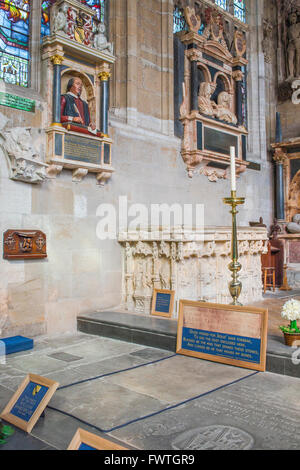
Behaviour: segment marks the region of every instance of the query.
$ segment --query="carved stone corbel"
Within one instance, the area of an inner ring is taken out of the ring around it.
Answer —
[[[47,172],[47,174],[48,178],[53,179],[55,179],[56,178],[58,174],[60,174],[63,169],[63,167],[64,166],[60,165],[50,164],[52,165],[48,165]]]
[[[96,175],[97,180],[97,184],[101,186],[104,186],[105,182],[110,179],[110,178],[112,174],[111,172],[107,172],[104,171],[97,173],[97,177]]]
[[[72,181],[75,182],[81,182],[84,177],[88,174],[88,169],[78,168],[74,170],[72,174]]]

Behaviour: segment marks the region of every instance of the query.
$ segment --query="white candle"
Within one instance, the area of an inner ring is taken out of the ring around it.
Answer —
[[[230,152],[231,170],[231,191],[236,191],[236,179],[235,160],[235,147],[230,146]]]

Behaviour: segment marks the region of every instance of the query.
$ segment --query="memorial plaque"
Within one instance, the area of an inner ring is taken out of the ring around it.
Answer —
[[[184,300],[180,300],[177,337],[177,353],[260,371],[264,371],[266,362],[267,328],[268,310],[249,307],[216,304]]]
[[[67,450],[129,450],[116,444],[115,443],[84,430],[80,428],[78,428]]]
[[[101,142],[90,138],[80,136],[76,136],[72,134],[66,134],[64,142],[64,158],[81,162],[85,162],[98,165],[101,165]]]
[[[154,289],[153,297],[152,302],[152,309],[151,314],[153,315],[167,317],[171,317],[173,312],[174,302],[175,291],[167,290],[162,290]]]
[[[231,146],[235,147],[236,155],[239,156],[238,145],[238,140],[237,136],[217,130],[212,128],[204,127],[204,148],[209,151],[216,152],[226,155],[230,155],[230,148]]]
[[[0,416],[4,420],[9,422],[29,433],[32,429],[40,417],[58,387],[58,382],[33,374],[29,374],[24,380],[7,405]]]
[[[27,98],[25,98],[7,93],[3,92],[0,92],[0,105],[14,108],[34,113],[35,111],[35,101]]]

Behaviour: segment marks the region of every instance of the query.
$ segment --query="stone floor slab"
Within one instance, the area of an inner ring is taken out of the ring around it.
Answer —
[[[254,449],[259,450],[295,450],[300,448],[300,412],[298,396],[299,390],[299,379],[286,377],[283,384],[281,375],[268,373],[260,373],[238,383],[169,411],[133,424],[111,433],[116,437],[131,445],[150,450],[215,450],[219,449],[228,450]]]
[[[107,379],[109,382],[114,383],[127,388],[137,393],[142,393],[163,401],[167,403],[176,403],[200,394],[229,382],[239,379],[252,373],[253,371],[236,367],[211,362],[189,357],[176,355],[161,362],[146,366],[140,370],[138,375],[135,371],[130,371],[115,375]]]
[[[81,335],[77,338],[55,341],[43,339],[43,347],[24,355],[12,355],[5,365],[0,365],[0,412],[5,406],[27,373],[34,373],[33,367],[43,376],[59,381],[61,386],[104,374],[110,374],[130,367],[134,369],[58,390],[54,394],[46,410],[44,418],[40,418],[31,433],[32,440],[18,433],[15,441],[10,442],[12,449],[66,449],[78,427],[117,440],[121,445],[137,449],[155,450],[232,449],[300,449],[300,420],[299,379],[270,373],[255,373],[250,370],[220,364],[180,355],[169,358],[165,351],[110,339]],[[82,356],[82,360],[67,363],[46,356],[62,352]],[[145,363],[161,359],[165,359],[150,365]],[[100,429],[109,431],[102,434]],[[118,429],[110,431],[116,425]],[[75,417],[89,424],[84,424]]]

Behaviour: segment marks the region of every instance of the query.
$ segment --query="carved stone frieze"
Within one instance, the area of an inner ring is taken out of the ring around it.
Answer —
[[[10,178],[14,180],[30,183],[42,183],[47,177],[47,171],[48,165],[42,161],[40,156],[41,152],[41,148],[36,143],[36,135],[32,134],[37,131],[29,127],[28,128],[16,127],[2,131],[2,136],[1,147],[7,159],[10,171]]]
[[[51,14],[50,29],[52,35],[59,35],[83,45],[111,55],[113,54],[113,45],[107,41],[105,24],[96,22],[95,13],[91,8],[73,0],[57,0],[51,8]]]
[[[220,303],[230,303],[232,299],[228,287],[231,276],[228,266],[231,261],[231,227],[208,227],[201,231],[187,230],[177,228],[169,230],[161,228],[160,235],[157,230],[147,230],[147,238],[142,231],[123,232],[119,233],[119,242],[123,247],[124,265],[123,272],[123,300],[125,308],[130,311],[145,314],[150,314],[153,289],[171,289],[176,291],[176,299],[203,300]],[[261,254],[267,253],[267,245],[268,241],[266,228],[260,227],[238,229],[238,247],[242,269],[240,274],[243,284],[241,299],[242,303],[251,302],[262,299],[261,269]],[[170,235],[169,239],[165,239],[166,232]]]

